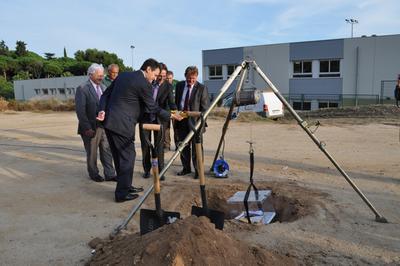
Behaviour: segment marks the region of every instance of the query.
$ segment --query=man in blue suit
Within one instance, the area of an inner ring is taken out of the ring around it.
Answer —
[[[110,145],[117,173],[117,184],[115,192],[115,202],[122,202],[135,199],[139,196],[135,192],[141,192],[142,190],[132,186],[132,178],[136,153],[134,144],[135,136],[135,129],[136,125],[140,120],[144,113],[154,114],[162,121],[168,121],[171,117],[178,120],[183,118],[178,115],[172,115],[168,112],[160,108],[155,102],[152,95],[152,88],[151,84],[160,72],[160,67],[158,62],[153,59],[148,59],[143,64],[140,70],[132,72],[125,72],[120,74],[102,96],[100,110],[104,110],[98,114],[98,120],[104,120],[104,126]]]

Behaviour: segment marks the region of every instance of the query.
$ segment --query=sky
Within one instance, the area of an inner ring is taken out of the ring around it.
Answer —
[[[214,0],[192,1],[176,0],[162,1],[110,0],[106,1],[50,0],[23,1],[19,0],[0,0],[1,13],[0,20],[0,40],[4,40],[9,48],[14,50],[16,41],[20,40],[27,43],[27,49],[43,56],[46,52],[55,53],[57,57],[63,56],[64,46],[70,58],[78,50],[93,48],[114,53],[123,60],[125,65],[139,69],[144,60],[151,57],[167,64],[168,68],[175,72],[175,79],[184,79],[184,69],[190,65],[202,66],[202,50],[280,43],[341,38],[349,38],[351,34],[351,25],[345,22],[346,17],[356,19],[360,22],[354,25],[354,36],[400,34],[400,5],[398,0],[321,0],[317,1],[305,0]]]

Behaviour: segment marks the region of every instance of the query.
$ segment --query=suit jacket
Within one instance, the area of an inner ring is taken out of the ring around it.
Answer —
[[[206,111],[209,107],[209,96],[207,87],[200,83],[196,82],[193,87],[190,95],[189,102],[189,111],[198,111],[202,112]],[[185,87],[185,81],[181,81],[176,84],[175,98],[175,102],[177,106],[178,110],[182,110],[181,103],[182,98]],[[188,123],[188,118],[181,121],[177,121],[177,127],[180,128],[184,123]],[[206,121],[202,130],[203,134],[205,131],[205,127],[207,127]],[[196,119],[197,120],[200,118]]]
[[[107,89],[102,96],[100,106],[100,110],[105,110],[105,119],[103,123],[105,128],[125,137],[134,139],[135,131],[135,126],[144,113],[150,113],[157,114],[161,120],[168,121],[170,117],[170,113],[160,108],[154,101],[152,97],[152,88],[150,83],[146,80],[142,71],[138,70],[133,72],[121,72],[111,85]]]
[[[209,96],[207,88],[202,84],[198,82],[196,82],[193,87],[192,90],[189,101],[189,107],[190,111],[198,111],[203,112],[207,110],[209,106]],[[185,81],[181,81],[176,84],[175,100],[178,110],[182,110],[181,105],[180,105],[185,87]]]
[[[83,134],[86,130],[90,129],[95,130],[101,124],[96,121],[96,117],[99,110],[99,100],[95,89],[89,79],[88,81],[82,84],[77,88],[75,96],[75,108],[77,116],[79,121],[78,128],[78,134]],[[103,84],[99,84],[103,92],[105,90],[105,86]]]
[[[172,85],[167,82],[163,82],[159,88],[158,91],[155,102],[161,108],[166,111],[175,110],[177,109],[173,95],[173,93],[172,89],[173,89]],[[151,115],[147,113],[145,113],[141,122],[145,123],[148,122],[153,122],[155,121],[151,121]],[[157,123],[161,123],[162,121],[157,116]]]

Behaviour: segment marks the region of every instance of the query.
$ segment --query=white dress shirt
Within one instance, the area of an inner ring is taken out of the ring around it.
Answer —
[[[180,104],[181,110],[183,110],[185,102],[186,95],[188,92],[189,90],[189,99],[190,101],[191,93],[193,89],[194,83],[192,86],[188,87],[187,83],[185,81],[185,85],[181,100]]]

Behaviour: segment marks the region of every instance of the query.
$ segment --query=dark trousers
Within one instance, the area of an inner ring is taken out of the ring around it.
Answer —
[[[97,165],[97,151],[99,148],[100,160],[104,169],[104,176],[107,178],[111,178],[115,176],[115,172],[113,166],[112,160],[112,156],[109,144],[103,128],[97,128],[94,137],[88,137],[84,135],[81,135],[86,153],[87,157],[86,160],[88,173],[91,178],[94,178],[99,175],[99,171]]]
[[[170,120],[169,122],[164,124],[164,148],[166,149],[170,149],[171,145],[171,138],[170,134],[171,122]]]
[[[185,171],[191,171],[191,161],[192,159],[193,166],[195,169],[196,176],[197,174],[197,164],[196,157],[195,144],[195,140],[193,137],[192,139],[188,144],[183,150],[180,156],[184,172]],[[178,134],[178,140],[179,142],[183,142],[183,141],[191,130],[188,123],[187,119],[182,120],[176,123],[176,130]],[[202,134],[200,137],[200,141],[202,145],[202,152],[203,154]]]
[[[151,143],[152,139],[151,131],[143,130],[141,128],[140,133],[141,146],[142,154],[142,161],[144,172],[150,172],[151,168],[151,149],[149,145],[147,143],[145,139],[146,137]],[[164,135],[159,133],[161,132],[153,131],[153,137],[154,141],[152,142],[154,146],[156,144],[155,148],[157,153],[158,161],[158,167],[160,172],[163,169],[164,165]],[[161,138],[161,140],[158,139]]]
[[[110,146],[116,169],[117,175],[117,184],[115,192],[115,199],[121,199],[125,197],[129,194],[129,189],[132,185],[132,179],[133,175],[134,165],[136,154],[135,150],[134,137],[130,138],[120,135],[112,131],[106,129],[107,136]]]
[[[175,149],[176,151],[179,143],[179,138],[177,130],[177,121],[173,120],[171,121],[174,134],[174,139]]]

